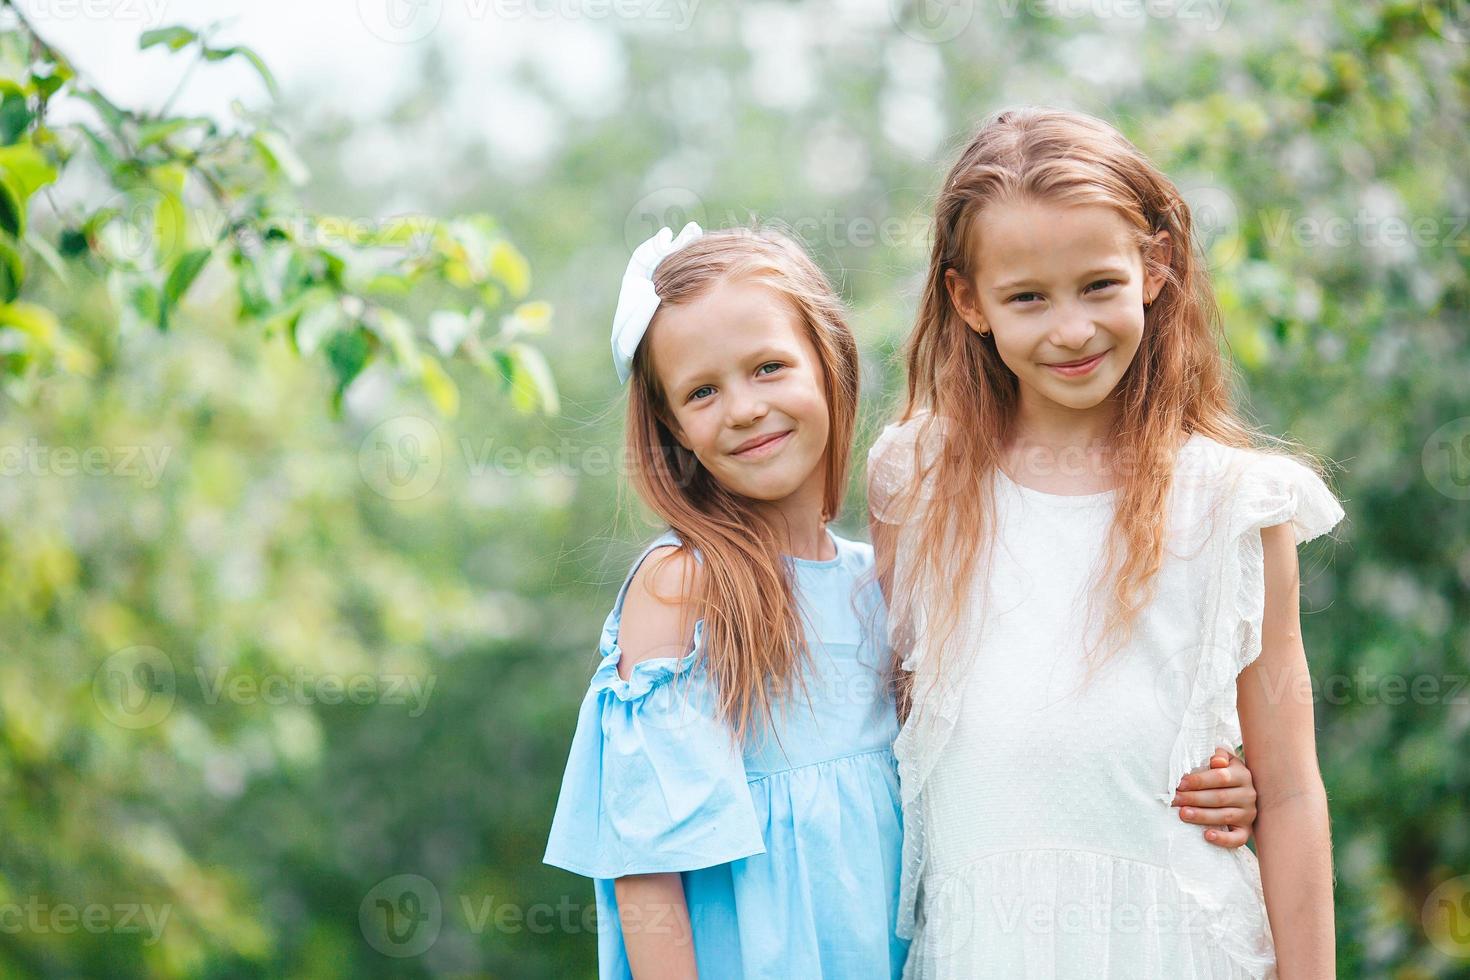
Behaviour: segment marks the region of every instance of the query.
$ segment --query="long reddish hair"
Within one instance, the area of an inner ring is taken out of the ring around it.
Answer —
[[[682,539],[680,550],[695,549],[703,558],[703,575],[690,598],[704,622],[706,663],[717,693],[719,714],[738,738],[743,738],[757,718],[772,718],[772,704],[781,693],[799,685],[808,653],[788,562],[783,561],[784,538],[757,502],[726,489],[674,438],[668,420],[672,417],[644,344],[634,355],[626,423],[635,492]],[[823,521],[836,517],[846,488],[858,398],[859,355],[841,303],[826,277],[796,242],[776,229],[728,229],[707,233],[662,260],[652,278],[663,309],[693,301],[721,282],[742,281],[763,284],[784,298],[796,312],[818,357],[830,424],[824,471]]]
[[[890,671],[902,716],[910,706],[912,677],[898,668],[915,637],[914,609],[926,599],[925,620],[941,639],[930,649],[944,651],[966,604],[972,577],[983,568],[994,505],[993,472],[1012,438],[1019,405],[1019,381],[999,357],[992,334],[981,338],[954,308],[945,281],[949,269],[969,278],[976,272],[975,219],[992,202],[1026,200],[1064,205],[1108,206],[1128,223],[1147,269],[1163,276],[1164,285],[1146,311],[1140,348],[1111,396],[1119,407],[1108,445],[1113,458],[1129,464],[1116,468],[1114,519],[1097,588],[1111,584],[1101,639],[1114,650],[1126,643],[1137,614],[1149,601],[1151,584],[1162,563],[1166,507],[1177,448],[1190,433],[1202,433],[1226,445],[1247,448],[1287,448],[1318,472],[1322,468],[1305,449],[1262,433],[1237,414],[1219,312],[1202,258],[1195,252],[1191,212],[1176,186],[1114,127],[1081,112],[1044,108],[999,111],[982,125],[946,176],[936,204],[931,258],[914,329],[906,344],[907,396],[900,419],[919,425],[909,497],[917,502],[922,482],[933,480],[931,494],[945,505],[921,509],[920,547],[913,572],[894,579],[894,549],[880,549],[878,575],[891,582],[890,617],[894,624],[894,659]],[[931,462],[923,459],[923,446],[943,445]],[[1170,247],[1163,249],[1159,233],[1167,231]]]

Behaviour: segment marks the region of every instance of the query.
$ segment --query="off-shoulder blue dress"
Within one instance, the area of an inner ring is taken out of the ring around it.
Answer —
[[[881,674],[888,654],[882,593],[871,579],[872,547],[831,534],[837,556],[827,561],[790,558],[812,660],[804,676],[809,701],[798,690],[777,708],[775,723],[739,747],[715,715],[712,685],[704,668],[703,620],[695,623],[693,649],[683,657],[650,658],[635,665],[627,682],[618,675],[618,632],[625,593],[638,566],[657,547],[680,543],[669,531],[647,546],[624,582],[602,632],[599,664],[583,699],[544,862],[593,878],[598,917],[600,978],[631,977],[612,879],[634,873],[681,872],[701,980],[802,977],[841,980],[890,980],[901,975],[908,943],[896,936],[902,839],[901,799],[892,744],[899,726]]]

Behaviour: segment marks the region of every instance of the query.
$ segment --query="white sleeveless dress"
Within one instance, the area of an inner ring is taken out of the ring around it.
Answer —
[[[1138,618],[1132,640],[1088,680],[1081,651],[1086,589],[1101,557],[1112,516],[1114,492],[1065,497],[1022,487],[998,471],[994,486],[997,536],[989,575],[977,576],[965,617],[944,651],[944,671],[936,673],[923,625],[904,667],[915,673],[914,707],[895,745],[904,804],[905,844],[899,935],[913,940],[904,978],[1078,978],[1195,980],[1274,977],[1274,955],[1256,858],[1248,848],[1225,850],[1203,840],[1203,828],[1182,822],[1169,802],[1182,775],[1206,763],[1215,746],[1240,744],[1234,680],[1260,652],[1264,570],[1260,528],[1290,522],[1298,544],[1334,528],[1344,511],[1317,475],[1296,460],[1230,447],[1195,433],[1179,452],[1169,506],[1166,553],[1154,597]],[[902,491],[911,472],[919,419],[886,428],[870,453],[870,504],[877,519],[899,525],[897,575],[913,575],[919,511]]]

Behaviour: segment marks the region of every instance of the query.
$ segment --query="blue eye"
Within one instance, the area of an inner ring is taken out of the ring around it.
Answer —
[[[758,373],[763,372],[769,367],[779,369],[783,366],[778,362],[769,362],[758,368]]]
[[[1010,299],[1011,302],[1024,301],[1026,297],[1038,297],[1040,294],[1033,292],[1027,292],[1025,293],[1017,294]]]
[[[712,386],[705,385],[694,390],[689,397],[690,400],[697,400],[701,398],[701,392],[709,391],[713,392]]]
[[[1108,279],[1110,280],[1100,280],[1089,285],[1089,289],[1099,286],[1105,288],[1120,284],[1119,280]]]

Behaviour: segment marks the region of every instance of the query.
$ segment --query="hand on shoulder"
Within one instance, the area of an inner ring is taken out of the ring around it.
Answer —
[[[638,568],[625,595],[619,629],[618,644],[621,654],[618,664],[619,677],[628,680],[634,666],[644,660],[663,657],[679,658],[689,652],[692,646],[694,624],[699,617],[693,600],[702,583],[702,570],[689,550],[664,545],[651,551]]]

